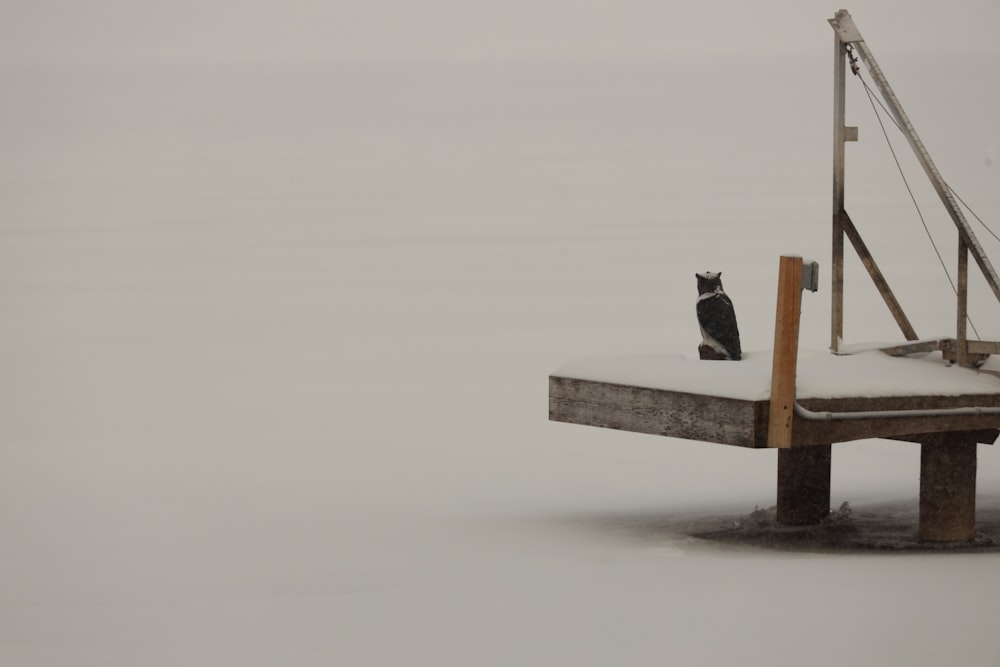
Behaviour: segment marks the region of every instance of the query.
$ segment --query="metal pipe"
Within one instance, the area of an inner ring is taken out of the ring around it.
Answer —
[[[805,408],[796,401],[794,405],[795,414],[809,421],[826,421],[883,418],[929,417],[942,416],[967,416],[1000,415],[1000,407],[970,407],[927,409],[868,411],[848,411],[844,412],[814,411]]]

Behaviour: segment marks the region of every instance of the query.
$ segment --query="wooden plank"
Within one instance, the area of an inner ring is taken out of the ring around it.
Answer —
[[[992,341],[968,341],[967,345],[969,354],[989,355],[992,354],[1000,354],[1000,342]]]
[[[844,211],[842,219],[842,223],[844,232],[850,241],[882,298],[907,341],[913,341],[919,338],[871,253],[859,233],[849,215]]]
[[[912,434],[897,436],[892,436],[887,439],[889,439],[921,444],[929,442],[935,442],[937,438],[948,437],[954,437],[959,438],[966,442],[990,445],[993,445],[1000,436],[1000,430],[996,429],[986,429],[982,430],[954,431],[943,433],[934,433]]]
[[[886,347],[878,348],[882,352],[891,356],[903,356],[911,354],[935,351],[946,351],[946,357],[957,357],[958,344],[955,339],[947,338],[939,338],[914,341],[913,342]],[[967,356],[987,356],[1000,353],[1000,342],[992,341],[966,340]]]
[[[768,400],[745,400],[701,394],[662,390],[556,376],[549,377],[549,419],[554,421],[753,448],[766,448],[770,406]],[[985,442],[993,442],[1000,427],[1000,415],[947,415],[897,418],[879,417],[846,420],[812,421],[795,416],[792,446],[808,447],[869,438],[891,438],[921,442],[930,434],[955,431],[980,431]],[[800,400],[807,409],[820,412],[890,411],[968,407],[1000,407],[1000,393],[950,396],[855,397]]]
[[[940,338],[938,339],[931,339],[914,341],[909,343],[880,348],[878,349],[884,353],[891,356],[905,356],[910,354],[923,353],[942,350],[949,339]]]
[[[781,256],[779,264],[779,272],[775,324],[768,432],[768,447],[792,447],[792,430],[794,418],[795,388],[802,286],[802,258],[797,256]]]
[[[765,446],[766,402],[743,400],[550,376],[549,381],[549,420],[753,448]]]

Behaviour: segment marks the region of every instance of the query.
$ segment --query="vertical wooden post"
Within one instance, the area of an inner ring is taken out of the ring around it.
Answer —
[[[924,541],[937,542],[971,541],[975,538],[975,512],[977,445],[974,440],[970,442],[959,434],[945,433],[921,443],[919,538]]]
[[[959,234],[958,245],[957,312],[956,335],[956,359],[959,366],[966,367],[970,365],[968,359],[967,315],[968,291],[968,247]]]
[[[776,522],[786,525],[810,525],[821,523],[830,513],[831,445],[814,445],[778,450],[778,469]]]
[[[802,258],[797,256],[782,256],[780,259],[773,355],[768,433],[768,447],[791,447],[794,409],[796,372],[802,285]]]
[[[780,447],[778,454],[777,507],[776,521],[786,525],[809,525],[819,523],[829,515],[830,503],[831,445],[817,445],[791,449],[794,412],[799,327],[801,308],[803,259],[797,256],[782,256],[780,260],[777,297],[768,430],[768,447]]]
[[[845,110],[846,48],[837,30],[834,30],[834,107],[833,130],[833,192],[832,213],[831,332],[831,350],[838,352],[843,336],[844,230],[842,221],[845,199]]]

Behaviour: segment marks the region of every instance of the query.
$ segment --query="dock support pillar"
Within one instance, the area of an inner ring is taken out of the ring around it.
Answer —
[[[945,433],[941,437],[921,442],[919,522],[919,539],[928,542],[947,542],[970,541],[975,540],[975,509],[977,454],[977,444],[957,435]]]
[[[777,499],[776,521],[781,524],[794,526],[819,524],[828,517],[830,510],[831,445],[812,445],[778,450]]]

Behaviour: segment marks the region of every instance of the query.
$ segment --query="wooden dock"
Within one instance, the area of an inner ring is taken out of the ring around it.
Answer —
[[[768,448],[769,399],[752,400],[619,384],[554,375],[549,377],[549,417],[556,421],[752,448]],[[943,396],[929,393],[924,395],[866,396],[831,398],[799,398],[799,404],[811,412],[830,414],[828,419],[810,419],[796,414],[793,421],[792,447],[801,447],[874,438],[887,438],[922,443],[929,434],[964,432],[986,433],[1000,429],[1000,414],[947,413],[948,410],[968,408],[1000,408],[1000,393]],[[836,416],[844,413],[866,415],[843,419]],[[979,442],[992,443],[996,437]]]
[[[549,377],[549,420],[758,449],[778,448],[777,521],[791,525],[815,524],[829,516],[830,466],[833,443],[882,437],[921,444],[919,537],[927,542],[965,542],[975,539],[976,448],[979,443],[992,444],[1000,434],[1000,378],[975,370],[1000,352],[1000,341],[970,341],[967,334],[968,271],[970,256],[1000,302],[1000,276],[987,258],[949,187],[941,176],[849,13],[841,9],[829,22],[834,31],[834,127],[830,349],[839,354],[800,357],[798,345],[802,290],[817,291],[819,265],[792,254],[780,257],[773,351],[753,360],[753,354],[738,361],[686,360],[675,355],[608,358],[568,364]],[[845,208],[845,143],[858,140],[858,128],[845,126],[845,81],[848,65],[855,76],[864,65],[959,231],[955,337],[921,340]],[[880,346],[886,352],[844,356],[844,238],[851,242],[907,342]],[[846,377],[847,384],[832,382]]]
[[[889,376],[873,354],[861,363],[851,357],[808,358],[799,363],[800,391],[791,431],[791,447],[779,449],[777,502],[779,522],[791,525],[818,523],[829,514],[831,444],[881,437],[921,444],[920,538],[933,542],[966,541],[974,538],[976,443],[992,444],[1000,434],[1000,379],[965,368],[945,366],[944,362],[884,358],[888,363],[913,365],[914,372]],[[757,449],[768,449],[770,397],[765,386],[757,390],[769,361],[766,357],[739,362],[704,362],[669,355],[651,356],[624,355],[570,363],[549,377],[549,419],[555,421]],[[858,387],[877,387],[876,395],[844,396],[840,387],[826,395],[818,378],[830,364],[852,363]],[[720,391],[705,391],[705,385],[718,384]],[[640,379],[640,383],[628,383],[630,374]],[[726,384],[725,376],[736,378]]]

